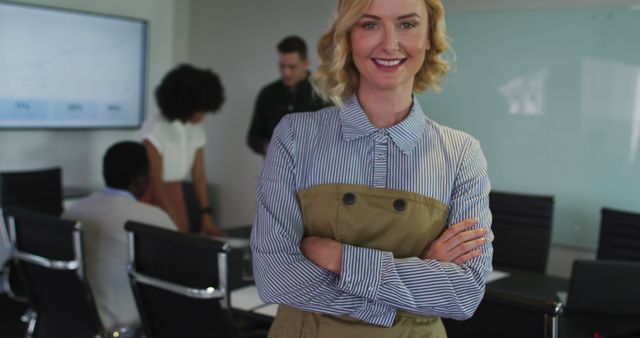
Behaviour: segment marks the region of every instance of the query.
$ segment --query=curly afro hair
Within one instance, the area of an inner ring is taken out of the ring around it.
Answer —
[[[112,188],[128,190],[135,180],[141,177],[147,177],[149,174],[149,160],[145,148],[141,143],[128,141],[123,141],[113,145],[108,149],[103,158],[103,177],[107,186]]]
[[[161,82],[157,87],[155,91],[156,100],[163,116],[170,121],[176,120],[187,121],[198,112],[209,112],[214,113],[219,109],[224,101],[224,89],[218,75],[208,69],[200,69],[188,64],[182,64],[173,69],[165,75]]]

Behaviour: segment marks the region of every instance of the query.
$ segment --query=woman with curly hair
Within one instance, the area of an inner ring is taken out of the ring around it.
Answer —
[[[450,65],[441,56],[449,47],[445,27],[444,10],[440,0],[339,0],[335,20],[321,38],[318,46],[321,64],[313,79],[318,92],[336,105],[316,112],[287,115],[276,128],[258,187],[256,212],[252,240],[256,284],[263,301],[280,304],[269,337],[447,337],[440,317],[463,319],[471,317],[483,297],[485,280],[491,269],[491,216],[488,206],[489,183],[486,162],[477,140],[465,133],[440,125],[424,114],[415,94],[429,88],[437,90]]]
[[[214,235],[224,234],[215,223],[212,217],[204,165],[204,147],[206,143],[206,135],[201,123],[208,113],[217,112],[224,100],[224,90],[218,76],[210,70],[199,69],[190,65],[184,64],[173,69],[165,75],[155,92],[156,100],[161,113],[146,121],[142,128],[143,142],[150,160],[150,181],[149,190],[141,200],[158,206],[166,211],[182,232],[199,232]]]

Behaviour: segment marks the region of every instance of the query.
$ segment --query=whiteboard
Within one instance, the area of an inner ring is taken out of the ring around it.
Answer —
[[[146,68],[147,22],[143,20],[72,11],[54,8],[0,2],[0,128],[25,129],[44,129],[135,128],[139,127],[144,113]]]
[[[480,141],[488,162],[493,189],[512,192],[555,195],[555,204],[552,243],[592,249],[597,247],[601,207],[605,206],[640,213],[640,10],[629,8],[592,8],[558,10],[482,12],[451,14],[447,15],[447,27],[455,53],[454,71],[449,74],[439,95],[430,92],[417,96],[427,115],[439,123],[468,132]]]

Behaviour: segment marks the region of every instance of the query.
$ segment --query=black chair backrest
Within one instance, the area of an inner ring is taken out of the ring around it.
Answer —
[[[92,296],[84,275],[84,263],[82,255],[82,229],[79,223],[14,207],[6,207],[2,210],[9,222],[10,234],[13,246],[12,257],[22,278],[31,307],[37,314],[34,337],[94,337],[104,334]]]
[[[221,307],[221,302],[228,304],[229,295],[226,286],[227,264],[230,248],[228,244],[211,238],[177,232],[136,222],[126,222],[125,229],[129,232],[130,250],[130,274],[132,286],[147,338],[182,337],[232,337],[234,333],[228,312]]]
[[[15,206],[55,216],[59,216],[63,212],[62,195],[62,181],[60,168],[53,168],[40,170],[17,172],[4,172],[0,173],[0,207]]]
[[[640,262],[604,260],[576,260],[573,264],[567,303],[567,309],[577,312],[586,312],[606,314],[640,316],[640,293],[636,291],[640,282]]]
[[[63,208],[62,203],[62,189],[61,168],[51,168],[47,169],[28,171],[4,172],[0,172],[0,208],[4,207],[13,206],[19,207],[51,215],[58,216],[62,213]],[[11,287],[10,294],[14,299],[22,302],[26,301],[23,283],[17,273],[12,273],[8,276]],[[15,270],[11,261],[6,269],[8,271]],[[8,229],[0,229],[0,231],[8,231]]]
[[[598,259],[640,261],[640,213],[627,212],[603,208],[601,211],[601,224],[599,242],[596,258]]]
[[[495,236],[493,244],[494,251],[493,264],[499,267],[509,267],[544,273],[546,269],[551,236],[551,231],[554,200],[552,196],[538,196],[492,191],[489,196],[490,207],[493,217],[492,229]]]

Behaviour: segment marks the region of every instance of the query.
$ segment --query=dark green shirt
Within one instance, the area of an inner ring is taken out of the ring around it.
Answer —
[[[314,92],[310,83],[308,77],[298,84],[294,93],[280,80],[271,83],[261,90],[257,99],[251,124],[248,135],[248,143],[251,149],[257,153],[264,155],[264,146],[270,142],[273,131],[281,118],[287,114],[297,112],[305,112],[316,111],[328,105]]]

